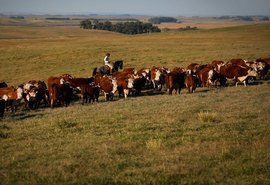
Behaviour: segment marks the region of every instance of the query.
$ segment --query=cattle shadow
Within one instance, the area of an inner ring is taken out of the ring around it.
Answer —
[[[40,112],[36,110],[34,111],[30,111],[32,112],[28,111],[27,112],[25,111],[26,112],[12,113],[8,113],[11,115],[6,115],[8,114],[4,115],[7,116],[13,119],[14,120],[20,121],[28,119],[37,117],[41,117],[45,115],[42,113],[37,113]]]
[[[151,96],[158,95],[162,95],[168,93],[166,91],[158,90],[151,89],[151,90],[142,91],[138,96]]]
[[[207,89],[203,89],[197,88],[196,89],[195,93],[206,93],[212,90],[210,89],[212,88]],[[189,92],[188,94],[190,94]],[[214,89],[214,88],[213,87],[213,89]]]
[[[255,81],[253,82],[249,82],[248,85],[252,86],[261,85],[264,83],[261,81]],[[269,82],[268,81],[268,83],[269,83]]]

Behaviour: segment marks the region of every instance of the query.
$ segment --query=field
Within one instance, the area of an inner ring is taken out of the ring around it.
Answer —
[[[218,88],[198,88],[196,94],[189,95],[185,89],[178,95],[159,94],[150,96],[146,93],[138,97],[130,97],[126,100],[117,98],[112,102],[105,102],[101,96],[101,102],[82,106],[79,102],[74,102],[67,108],[62,107],[53,109],[43,108],[33,111],[20,110],[14,114],[8,113],[0,122],[0,184],[238,184],[269,184],[270,160],[270,92],[269,79],[249,86]],[[270,57],[270,23],[264,23],[202,30],[179,32],[167,32],[139,35],[125,35],[103,31],[91,30],[84,30],[74,26],[0,26],[0,80],[15,86],[30,80],[46,80],[49,76],[69,73],[78,77],[87,77],[92,75],[93,68],[102,65],[105,53],[110,51],[112,60],[122,59],[125,67],[150,67],[154,65],[172,68],[177,66],[185,67],[192,62],[207,63],[217,59],[227,61],[232,58],[241,58],[251,60],[261,57]]]

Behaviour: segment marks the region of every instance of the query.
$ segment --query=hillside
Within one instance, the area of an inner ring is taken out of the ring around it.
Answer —
[[[124,62],[124,67],[150,67],[154,65],[165,66],[171,68],[177,66],[185,67],[192,62],[204,63],[208,63],[214,60],[222,60],[226,61],[232,58],[241,58],[251,60],[261,57],[269,57],[270,37],[269,30],[270,24],[259,24],[255,25],[205,30],[185,32],[174,32],[138,35],[132,36],[104,31],[89,30],[85,30],[74,27],[40,27],[6,26],[0,27],[1,35],[0,52],[3,53],[0,57],[1,67],[1,79],[13,85],[17,85],[30,79],[39,79],[46,80],[48,76],[69,73],[78,76],[90,76],[94,67],[103,65],[103,57],[106,52],[110,52],[112,60],[122,59]]]

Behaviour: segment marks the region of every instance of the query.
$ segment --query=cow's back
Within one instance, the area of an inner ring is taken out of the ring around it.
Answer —
[[[227,66],[222,66],[220,69],[220,73],[224,75],[225,77],[230,78],[230,79],[239,77],[244,76],[246,76],[248,74],[247,70],[248,72],[248,68],[246,68],[239,66],[229,65]]]

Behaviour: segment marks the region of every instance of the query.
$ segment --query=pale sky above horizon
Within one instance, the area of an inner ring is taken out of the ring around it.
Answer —
[[[0,0],[0,13],[3,14],[125,14],[148,15],[159,15],[178,16],[182,15],[195,16],[209,16],[232,15],[270,15],[270,0]]]

